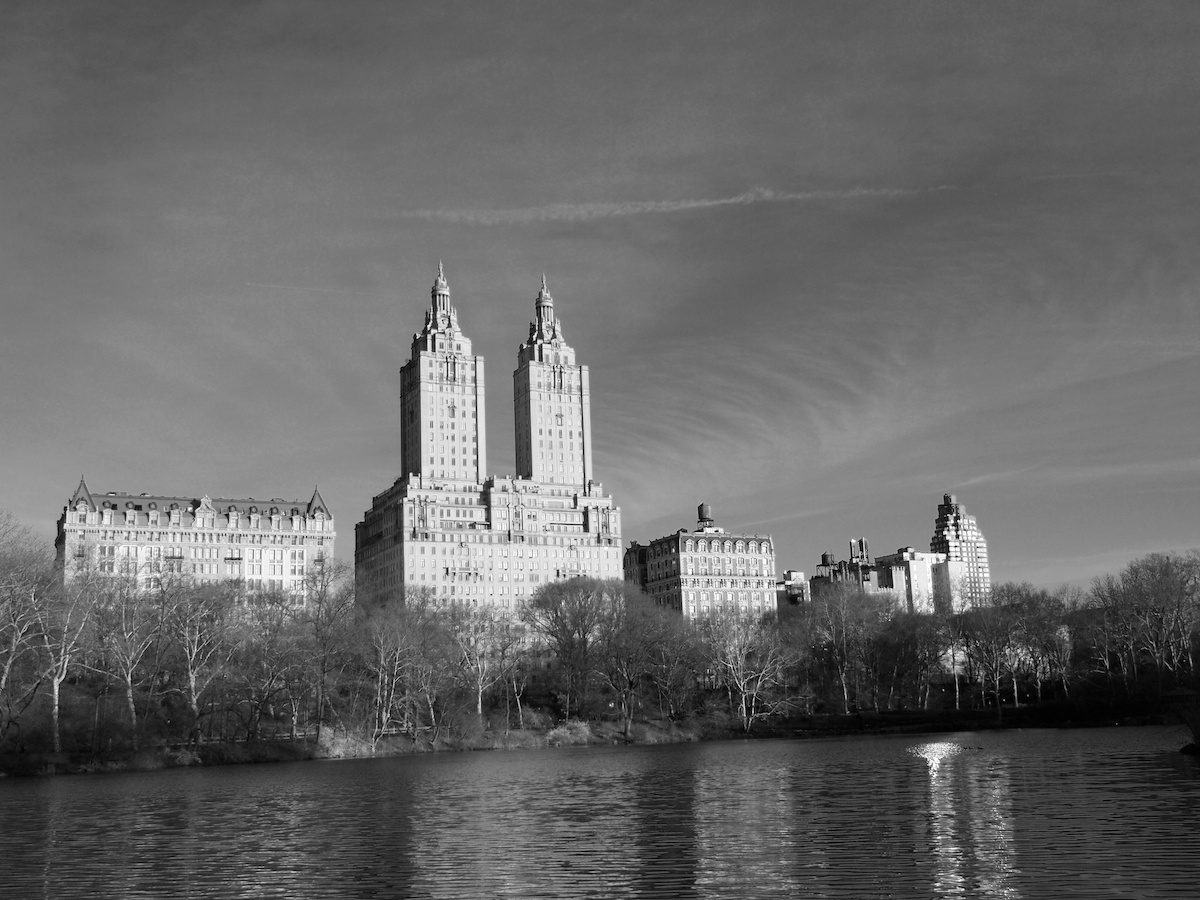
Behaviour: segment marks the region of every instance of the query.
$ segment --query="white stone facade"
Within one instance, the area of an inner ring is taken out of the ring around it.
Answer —
[[[890,592],[903,601],[908,612],[923,614],[943,611],[951,596],[945,584],[946,556],[941,553],[926,553],[907,547],[899,549],[895,553],[877,557],[874,564],[880,591]]]
[[[576,365],[574,350],[565,342],[544,277],[535,304],[536,320],[530,324],[529,338],[519,349],[519,365],[514,374],[514,395],[516,426],[516,463],[519,476],[538,483],[587,486],[592,480],[589,373],[586,366]]]
[[[387,490],[376,496],[356,529],[355,575],[360,602],[402,600],[407,591],[424,589],[439,599],[514,610],[546,582],[581,575],[600,578],[621,578],[620,511],[592,478],[590,404],[586,367],[575,364],[574,350],[566,344],[543,278],[528,341],[520,347],[514,379],[518,476],[485,476],[483,362],[457,327],[457,314],[449,304],[449,289],[440,266],[424,331],[414,337],[412,358],[402,371],[402,463],[406,472]]]
[[[401,370],[402,472],[453,481],[481,482],[485,479],[486,457],[485,375],[483,358],[472,354],[472,343],[459,328],[457,311],[450,303],[450,293],[441,265],[432,290],[431,308],[427,311],[423,330],[413,336],[411,358]]]
[[[722,610],[759,614],[776,611],[778,606],[774,545],[770,535],[734,533],[715,525],[708,504],[700,504],[698,526],[690,531],[686,529],[657,539],[645,546],[633,543],[624,555],[625,579],[637,583],[657,602],[673,609],[692,620],[704,618]]]
[[[134,579],[139,589],[153,590],[168,576],[181,576],[200,584],[236,580],[252,591],[277,590],[302,600],[308,577],[333,557],[336,534],[333,517],[316,489],[309,501],[293,500],[220,499],[114,492],[93,494],[82,479],[57,522],[56,557],[64,582],[70,583],[86,574]]]

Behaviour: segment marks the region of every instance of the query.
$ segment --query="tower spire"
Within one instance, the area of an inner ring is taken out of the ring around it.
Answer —
[[[450,291],[445,277],[443,263],[439,258],[438,273],[431,290],[431,306],[434,316],[450,313]]]

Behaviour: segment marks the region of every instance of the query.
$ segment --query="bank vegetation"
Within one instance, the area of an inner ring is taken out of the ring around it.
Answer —
[[[608,741],[682,740],[738,734],[825,732],[888,723],[921,727],[1000,720],[1057,724],[1194,710],[1200,630],[1200,554],[1152,554],[1095,581],[1090,590],[1047,591],[1024,584],[999,584],[985,602],[957,614],[915,615],[897,607],[893,599],[841,584],[766,617],[728,611],[694,624],[656,605],[629,583],[579,578],[543,586],[525,606],[509,616],[487,607],[443,605],[421,590],[385,607],[357,604],[348,568],[331,563],[309,577],[303,597],[165,577],[154,591],[136,590],[136,581],[88,572],[64,587],[48,551],[10,517],[0,517],[0,771],[35,772],[321,756],[367,756],[443,748],[521,747]]]

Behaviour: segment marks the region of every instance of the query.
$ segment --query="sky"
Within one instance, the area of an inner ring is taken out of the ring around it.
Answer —
[[[645,542],[694,523],[702,500],[727,529],[772,534],[779,567],[811,571],[824,550],[846,557],[849,539],[866,536],[874,554],[928,546],[942,493],[954,492],[988,538],[993,580],[1083,585],[1150,552],[1200,548],[1200,5],[1192,3],[741,3],[60,2],[8,0],[0,19],[0,505],[47,537],[82,474],[92,490],[306,499],[318,484],[338,523],[338,556],[352,560],[355,522],[400,473],[399,378],[441,259],[462,327],[487,366],[488,470],[514,472],[511,376],[544,271],[568,340],[591,373],[595,475],[622,509],[624,539]]]

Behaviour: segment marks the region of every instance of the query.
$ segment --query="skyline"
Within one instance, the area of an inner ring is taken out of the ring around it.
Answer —
[[[0,309],[0,452],[6,489],[0,503],[45,538],[82,473],[93,491],[306,497],[316,484],[336,516],[339,558],[353,558],[353,525],[400,473],[399,377],[441,259],[464,332],[488,364],[488,472],[515,472],[509,380],[544,271],[568,340],[591,373],[595,476],[622,510],[624,540],[645,543],[693,523],[697,503],[711,503],[718,525],[773,534],[778,566],[811,572],[822,553],[865,535],[876,554],[928,546],[941,494],[955,493],[987,537],[994,582],[1086,583],[1147,552],[1200,548],[1200,304],[1197,34],[1200,12],[1189,4],[1028,6],[719,4],[493,5],[284,4],[104,5],[14,3],[0,11],[0,97],[11,138],[0,151]]]

